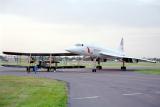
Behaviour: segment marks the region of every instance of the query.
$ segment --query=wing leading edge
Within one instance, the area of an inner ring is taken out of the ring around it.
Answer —
[[[107,57],[110,58],[117,58],[122,59],[127,62],[133,62],[133,60],[136,60],[136,62],[141,61],[153,63],[157,63],[154,61],[150,60],[141,58],[137,58],[128,56],[119,55],[115,54],[111,54],[104,52],[100,52],[101,56]]]
[[[78,56],[78,54],[70,53],[30,53],[16,52],[3,52],[3,54],[10,55],[17,55],[30,56],[30,55],[33,56]]]

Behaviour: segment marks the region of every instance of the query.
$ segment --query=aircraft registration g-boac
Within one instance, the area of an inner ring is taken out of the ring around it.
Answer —
[[[90,57],[92,61],[97,62],[100,65],[96,67],[96,68],[101,69],[102,69],[102,65],[101,67],[100,64],[101,61],[107,61],[107,59],[117,59],[122,62],[122,65],[121,70],[126,70],[125,63],[130,63],[142,61],[148,62],[155,63],[155,61],[153,61],[145,59],[133,57],[127,56],[124,51],[124,42],[122,37],[119,47],[116,49],[114,49],[104,48],[96,46],[84,44],[76,44],[73,46],[65,50],[69,52],[63,53],[30,53],[12,52],[3,52],[4,54],[11,55],[20,55],[29,56],[29,63],[33,63],[32,58],[32,56],[48,56],[50,57],[48,61],[42,61],[44,62],[39,61],[38,67],[41,68],[48,68],[49,71],[51,68],[55,68],[54,69],[57,67],[52,67],[51,65],[51,63],[55,63],[51,57],[56,56],[81,56]],[[96,70],[95,67],[92,71],[92,72],[96,72]],[[43,66],[48,64],[45,63],[49,63],[48,66]]]

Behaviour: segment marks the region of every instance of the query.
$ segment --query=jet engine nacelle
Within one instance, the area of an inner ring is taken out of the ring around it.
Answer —
[[[107,59],[105,58],[97,58],[96,61],[105,62],[107,62]]]
[[[102,63],[103,62],[107,62],[107,59],[103,59]]]
[[[124,61],[127,63],[133,63],[133,59],[131,58],[123,58],[123,62]]]

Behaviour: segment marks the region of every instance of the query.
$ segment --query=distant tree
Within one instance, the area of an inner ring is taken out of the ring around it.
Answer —
[[[0,55],[0,60],[3,61],[8,61],[5,57],[1,56]]]

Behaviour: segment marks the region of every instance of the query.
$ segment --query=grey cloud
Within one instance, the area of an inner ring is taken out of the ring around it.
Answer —
[[[146,2],[143,0],[137,0],[133,1],[125,0],[75,0],[62,0],[58,1],[54,0],[44,0],[46,1],[40,0],[9,0],[4,0],[6,1],[1,1],[0,5],[1,9],[0,12],[4,14],[13,14],[20,15],[28,17],[33,18],[33,20],[46,22],[51,23],[61,23],[74,24],[72,23],[85,24],[106,25],[117,25],[121,26],[138,27],[160,27],[160,7],[159,2],[154,0],[150,0],[150,2]]]

